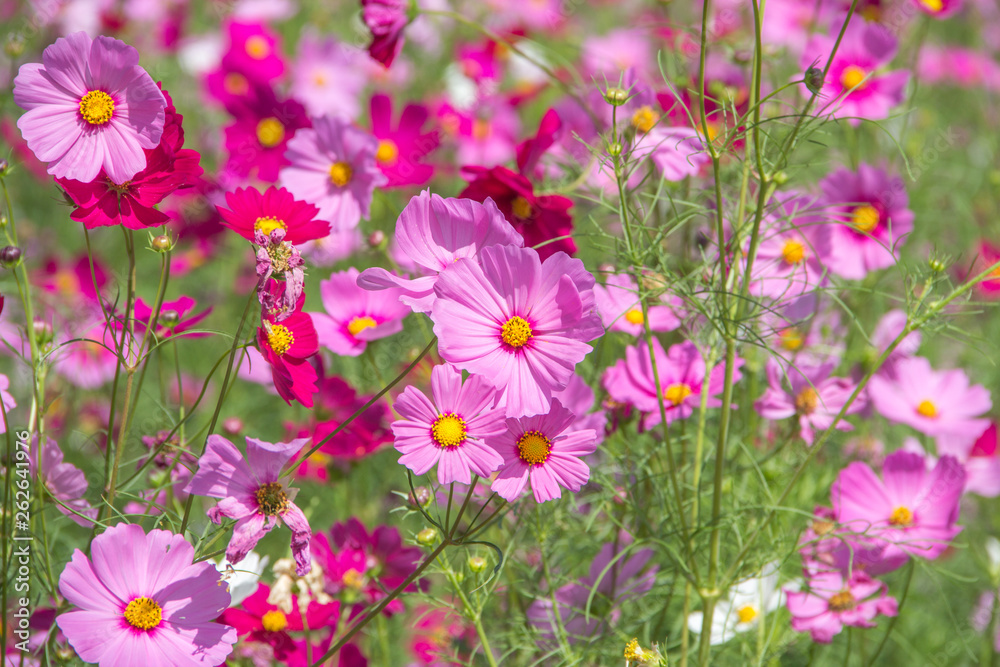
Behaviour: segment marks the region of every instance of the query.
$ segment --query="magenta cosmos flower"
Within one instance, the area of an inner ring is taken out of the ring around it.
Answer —
[[[962,0],[910,0],[911,4],[915,6],[923,12],[938,19],[943,19],[949,17],[959,11],[963,4]]]
[[[633,278],[624,274],[616,274],[608,277],[605,285],[595,285],[594,289],[596,305],[602,320],[609,330],[621,331],[637,337],[643,334],[645,319],[639,302],[637,285]],[[683,303],[679,297],[663,294],[660,298],[652,303],[664,305],[649,305],[647,309],[650,331],[671,331],[680,326],[681,322],[679,318],[684,316]]]
[[[981,385],[970,385],[968,377],[961,369],[934,371],[927,359],[920,357],[899,359],[894,366],[895,377],[876,375],[870,381],[869,394],[876,410],[890,421],[906,424],[930,436],[954,435],[971,439],[979,436],[989,425],[989,419],[977,417],[989,411],[992,406],[990,392]]]
[[[502,458],[484,439],[505,432],[505,415],[503,409],[493,408],[496,391],[482,376],[473,375],[463,384],[461,371],[445,363],[432,368],[432,400],[413,386],[406,387],[395,403],[394,408],[401,418],[392,424],[396,448],[402,455],[398,461],[420,476],[438,465],[437,477],[440,484],[455,482],[471,485],[471,473],[486,478],[504,462]]]
[[[881,555],[884,560],[898,559],[908,554],[929,559],[937,558],[962,528],[954,525],[959,513],[959,504],[966,478],[965,470],[954,456],[943,456],[929,472],[925,457],[914,452],[898,451],[886,457],[883,467],[883,480],[879,479],[867,464],[855,461],[842,470],[830,491],[836,521],[846,530],[887,544]]]
[[[153,530],[147,535],[139,525],[117,524],[95,538],[91,544],[91,559],[77,548],[61,575],[59,583],[60,593],[77,608],[60,615],[55,621],[82,661],[108,667],[140,663],[149,667],[212,667],[224,663],[238,637],[235,628],[214,622],[230,604],[230,595],[212,562],[193,562],[194,549],[183,537],[164,530]]]
[[[295,197],[316,205],[320,210],[318,217],[331,223],[334,230],[355,228],[362,218],[368,216],[374,189],[388,182],[376,164],[378,139],[338,118],[327,116],[314,120],[312,128],[301,130],[289,141],[285,156],[291,164],[280,171],[280,181]]]
[[[193,328],[210,314],[214,310],[210,307],[196,314],[191,314],[198,303],[192,298],[187,296],[182,296],[175,300],[162,303],[158,319],[154,324],[156,336],[161,340],[171,336],[183,334]],[[140,298],[136,300],[134,308],[135,326],[137,332],[143,335],[153,309]],[[194,332],[186,336],[191,338],[208,336],[208,333]]]
[[[896,599],[887,596],[887,586],[862,572],[857,572],[850,577],[835,571],[817,573],[808,579],[808,589],[804,591],[785,589],[792,628],[799,632],[809,632],[815,642],[828,643],[842,630],[844,625],[858,627],[875,627],[873,620],[878,614],[894,617],[898,611]]]
[[[576,420],[576,416],[554,399],[548,413],[507,419],[505,433],[487,438],[487,443],[497,451],[503,460],[503,465],[492,485],[492,490],[510,503],[518,498],[529,481],[535,500],[540,503],[561,497],[561,487],[576,492],[589,480],[590,470],[581,458],[594,452],[597,447],[596,430],[568,430]]]
[[[43,51],[43,63],[22,64],[14,83],[14,101],[26,111],[17,123],[28,146],[39,160],[49,163],[48,172],[55,177],[72,179],[86,183],[95,179],[102,168],[115,183],[123,184],[147,166],[144,149],[154,149],[160,141],[165,121],[166,101],[161,91],[138,62],[137,50],[119,40],[104,36],[92,40],[84,31],[57,40]]]
[[[312,407],[313,401],[312,397],[316,390],[317,373],[307,359],[318,352],[318,337],[310,315],[299,310],[304,299],[304,293],[292,314],[283,314],[280,322],[273,316],[265,315],[262,321],[263,326],[258,329],[258,344],[261,354],[271,367],[274,385],[280,396],[290,405],[292,400],[297,400],[307,407]]]
[[[401,288],[400,300],[415,312],[429,312],[434,302],[434,286],[438,274],[459,259],[476,257],[481,248],[492,245],[523,246],[523,239],[506,220],[493,201],[488,198],[483,204],[467,199],[443,198],[426,190],[411,199],[397,220],[395,237],[399,250],[423,272],[429,275],[410,280],[391,273],[380,267],[367,268],[359,277],[358,284],[365,289],[374,290]]]
[[[335,273],[320,283],[320,293],[326,313],[311,313],[320,345],[339,355],[357,356],[364,352],[368,342],[392,335],[402,330],[402,321],[410,312],[409,308],[399,301],[399,291],[394,289],[377,292],[368,291],[358,285],[359,271],[352,267],[344,271]]]
[[[508,417],[549,412],[552,392],[566,388],[576,366],[592,348],[585,343],[605,333],[594,303],[594,279],[581,262],[560,252],[542,262],[535,250],[510,246],[492,246],[480,250],[480,262],[461,258],[440,274],[434,287],[436,299],[431,312],[442,358],[471,373],[483,375],[502,392],[500,401],[506,405]]]
[[[377,93],[372,97],[370,105],[372,132],[379,141],[376,157],[378,165],[388,180],[386,187],[398,187],[410,185],[422,185],[428,182],[434,174],[434,166],[425,162],[426,157],[439,146],[439,131],[423,132],[423,128],[429,117],[428,109],[422,104],[409,104],[403,110],[397,126],[393,130],[391,97]]]
[[[281,471],[285,464],[302,449],[308,439],[299,439],[286,443],[269,443],[248,437],[246,459],[231,442],[218,435],[208,437],[205,452],[198,461],[198,469],[185,489],[186,493],[221,499],[207,514],[215,524],[227,518],[236,520],[233,536],[226,550],[226,559],[233,564],[238,564],[265,534],[282,521],[292,532],[291,546],[298,576],[303,576],[311,570],[309,544],[312,536],[307,518],[293,501],[297,490],[285,487],[279,480]]]
[[[408,0],[362,0],[363,14],[364,23],[372,33],[372,42],[369,47],[369,52],[372,58],[378,61],[388,68],[402,49],[403,41],[403,31],[410,19]]]
[[[267,182],[278,181],[280,169],[290,164],[286,153],[290,141],[297,132],[311,124],[303,106],[293,99],[279,99],[269,86],[255,86],[252,94],[232,109],[234,122],[225,128],[225,144],[228,154],[225,170],[230,176],[251,177]]]
[[[851,124],[859,124],[861,119],[880,120],[888,117],[891,109],[903,102],[910,73],[904,69],[879,74],[875,71],[890,63],[896,54],[898,43],[887,27],[875,22],[852,21],[848,27],[828,71],[828,75],[819,93],[819,97],[826,105],[820,108],[820,113],[828,113],[837,118],[847,118]],[[832,51],[836,34],[817,34],[812,37],[803,54],[801,61],[803,68],[823,66],[823,61]]]
[[[826,257],[827,266],[831,272],[845,278],[858,280],[863,278],[871,271],[888,267],[895,263],[898,249],[913,229],[914,214],[908,208],[908,197],[902,179],[891,176],[886,170],[860,163],[857,173],[844,168],[834,171],[820,182],[827,215],[837,223],[832,226],[829,239],[830,247]]]
[[[219,206],[218,210],[223,220],[222,224],[231,229],[247,240],[253,242],[258,231],[268,237],[277,227],[286,231],[283,240],[297,245],[308,241],[323,238],[329,234],[329,223],[315,219],[318,209],[310,204],[296,200],[290,192],[284,188],[269,187],[263,194],[255,188],[251,187],[226,194],[226,202],[231,211]]]
[[[626,356],[605,372],[603,382],[612,399],[620,403],[631,405],[646,414],[643,422],[646,428],[660,424],[659,397],[662,392],[667,424],[691,416],[695,407],[700,405],[702,392],[707,390],[709,394],[707,407],[719,407],[723,404],[715,396],[722,392],[724,381],[724,365],[717,365],[710,371],[708,388],[704,386],[706,375],[706,366],[698,348],[693,342],[687,341],[671,346],[669,353],[664,351],[658,339],[653,338],[653,346],[660,386],[656,386],[648,347],[645,340],[626,349]],[[742,376],[738,369],[744,361],[737,359],[737,369],[734,373],[734,383]]]

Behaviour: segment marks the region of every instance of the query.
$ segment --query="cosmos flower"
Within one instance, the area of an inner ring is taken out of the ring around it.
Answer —
[[[312,240],[323,238],[329,233],[329,223],[315,219],[318,209],[310,204],[295,199],[288,190],[271,186],[263,194],[255,188],[238,189],[226,194],[226,202],[230,209],[218,207],[223,225],[231,229],[247,240],[254,241],[257,231],[269,236],[275,228],[281,228],[285,230],[284,240],[296,245]]]
[[[293,97],[302,102],[311,117],[330,115],[350,121],[358,117],[361,109],[360,94],[369,80],[362,61],[366,59],[362,51],[331,36],[321,35],[307,27],[298,42],[298,54],[292,66],[291,92]]]
[[[408,104],[403,111],[394,130],[392,120],[392,100],[387,95],[377,94],[372,96],[370,105],[372,132],[379,142],[376,158],[379,167],[388,180],[385,187],[389,188],[413,185],[422,185],[428,182],[434,174],[435,168],[424,160],[439,146],[439,132],[435,129],[429,132],[422,132],[429,117],[429,110],[422,104]]]
[[[205,319],[213,311],[210,307],[196,314],[191,314],[198,303],[192,298],[187,296],[182,296],[175,300],[162,303],[157,321],[154,323],[156,336],[161,340],[171,336],[184,334]],[[136,331],[141,335],[145,331],[147,323],[152,314],[152,308],[139,297],[134,305],[134,314]],[[192,338],[207,336],[209,333],[191,333],[184,336]]]
[[[410,21],[408,0],[361,0],[363,11],[362,16],[365,24],[372,33],[372,41],[369,47],[369,52],[372,58],[383,64],[386,68],[390,67],[395,58],[399,55],[404,41],[403,30]]]
[[[237,639],[237,630],[214,621],[229,605],[230,595],[221,582],[219,573],[211,562],[194,562],[194,549],[183,537],[164,530],[152,530],[147,535],[139,525],[118,524],[97,536],[91,544],[91,559],[77,548],[60,576],[59,591],[75,608],[58,616],[55,622],[82,661],[108,667],[132,663],[138,655],[147,667],[213,667],[225,661]]]
[[[858,627],[875,627],[873,620],[878,614],[895,617],[899,609],[896,600],[888,596],[886,585],[861,571],[849,576],[835,571],[824,571],[808,577],[806,591],[785,590],[788,609],[792,617],[791,624],[793,629],[799,632],[810,632],[814,642],[828,643],[842,630],[844,625]]]
[[[503,433],[506,428],[504,410],[493,407],[496,391],[482,376],[471,375],[463,384],[461,371],[449,365],[436,365],[431,372],[432,400],[413,386],[406,387],[393,406],[401,418],[392,424],[396,448],[402,455],[398,461],[420,476],[437,465],[437,478],[440,484],[455,482],[471,484],[473,474],[486,478],[504,462],[501,456],[491,447],[485,444],[486,438]]]
[[[208,438],[205,451],[198,461],[198,468],[186,489],[186,493],[220,499],[219,503],[208,511],[208,516],[214,523],[221,523],[223,517],[236,520],[232,537],[226,551],[226,560],[237,566],[264,535],[281,522],[292,531],[291,546],[299,577],[307,574],[311,568],[309,545],[312,535],[307,518],[293,501],[297,490],[286,487],[280,480],[282,469],[303,447],[307,440],[294,440],[288,443],[270,443],[248,437],[246,458],[229,440],[214,434]]]
[[[775,611],[785,603],[784,591],[777,585],[780,574],[778,562],[772,562],[765,566],[758,576],[751,577],[736,584],[728,592],[726,596],[717,602],[712,619],[710,644],[717,645],[728,642],[738,634],[752,630],[757,627],[764,616]],[[696,634],[701,634],[704,616],[702,612],[691,612],[687,620],[689,630]]]
[[[144,149],[153,149],[159,144],[164,127],[166,102],[163,94],[147,73],[138,64],[139,55],[135,48],[105,35],[92,40],[85,32],[77,32],[57,40],[43,51],[43,62],[23,64],[14,82],[14,101],[26,111],[17,123],[29,147],[39,160],[49,163],[48,172],[55,177],[71,179],[86,183],[93,181],[103,169],[115,184],[124,184],[147,166]]]
[[[244,102],[233,110],[234,121],[224,128],[225,142],[228,157],[225,167],[226,174],[241,178],[252,177],[268,183],[278,181],[280,170],[290,163],[288,152],[290,142],[299,131],[310,126],[310,121],[302,105],[293,99],[281,100],[269,86],[254,87],[254,93],[248,96]]]
[[[89,528],[98,515],[98,510],[82,497],[89,487],[84,472],[75,466],[63,460],[64,456],[57,442],[50,438],[45,438],[45,444],[39,449],[35,435],[29,449],[29,468],[33,476],[37,476],[49,495],[57,501],[56,505],[59,511],[79,525]]]
[[[358,270],[352,267],[344,271],[335,273],[320,283],[320,293],[326,313],[311,313],[320,345],[339,355],[358,356],[366,349],[367,342],[390,336],[402,330],[402,321],[410,312],[408,307],[400,302],[398,290],[393,289],[375,292],[366,290],[358,286]]]
[[[923,12],[938,19],[948,18],[960,10],[963,4],[963,0],[910,0],[911,4]]]
[[[500,391],[509,417],[549,412],[552,392],[565,388],[576,366],[592,348],[584,342],[598,338],[604,331],[594,304],[594,278],[579,261],[557,252],[542,263],[535,250],[510,246],[490,246],[479,251],[479,263],[471,259],[459,259],[439,275],[434,287],[436,298],[431,313],[442,359],[472,373],[484,375]]]
[[[603,323],[610,330],[622,331],[634,336],[641,336],[644,330],[644,316],[639,302],[637,285],[633,278],[625,274],[608,275],[605,285],[594,285],[595,301]],[[647,307],[650,331],[671,331],[680,326],[684,312],[682,308],[683,301],[678,297],[664,293]]]
[[[275,387],[283,399],[290,404],[293,399],[297,400],[307,407],[312,407],[316,386],[317,374],[307,359],[318,351],[318,340],[315,327],[310,316],[298,310],[300,304],[297,309],[280,321],[265,313],[262,322],[262,327],[258,328],[258,346],[263,357],[270,364]]]

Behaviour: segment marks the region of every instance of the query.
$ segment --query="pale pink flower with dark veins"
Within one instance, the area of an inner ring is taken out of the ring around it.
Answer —
[[[875,627],[874,619],[878,614],[897,616],[898,606],[895,599],[887,595],[887,585],[860,571],[849,577],[837,571],[824,571],[809,577],[806,590],[800,591],[785,589],[792,628],[799,632],[810,632],[813,640],[822,643],[830,643],[833,637],[841,632],[844,625],[858,627]]]

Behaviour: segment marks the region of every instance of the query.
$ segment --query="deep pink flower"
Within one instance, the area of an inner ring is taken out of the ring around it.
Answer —
[[[813,575],[808,580],[808,589],[804,591],[785,589],[792,628],[799,632],[810,632],[813,640],[822,643],[829,643],[835,635],[839,634],[844,625],[858,627],[875,627],[873,620],[878,614],[894,617],[898,612],[896,599],[888,596],[886,585],[859,571],[849,578],[840,572],[825,571]]]
[[[56,500],[58,510],[79,525],[90,528],[98,515],[98,509],[82,498],[88,487],[85,473],[75,466],[63,461],[63,454],[56,441],[48,437],[39,452],[37,436],[34,436],[29,447],[29,468],[33,476],[37,476],[49,495]],[[4,400],[6,409],[12,407]],[[6,376],[0,376],[5,382]]]
[[[959,513],[959,504],[966,478],[965,470],[954,456],[943,456],[929,472],[923,455],[898,450],[887,457],[883,465],[883,480],[879,479],[866,463],[852,462],[841,472],[831,489],[832,504],[837,522],[846,530],[885,545],[881,558],[891,560],[908,554],[929,559],[937,558],[962,528],[954,525]]]
[[[471,259],[459,259],[439,275],[434,287],[436,298],[431,313],[441,358],[471,373],[484,375],[501,393],[509,417],[549,412],[552,392],[565,388],[576,366],[592,348],[586,342],[598,337],[605,332],[595,308],[593,295],[594,277],[585,270],[581,261],[557,252],[542,263],[535,250],[510,246],[492,246],[479,251],[479,263]]]
[[[197,303],[192,297],[182,296],[176,300],[162,303],[158,320],[154,323],[156,336],[161,340],[170,336],[183,334],[194,327],[209,315],[212,311],[211,307],[196,314],[189,315],[195,308]],[[140,334],[144,332],[147,323],[152,313],[152,308],[140,298],[135,303],[134,312],[136,331]],[[207,333],[192,333],[185,336],[192,338],[211,335]]]
[[[43,51],[43,63],[22,64],[14,83],[14,101],[26,111],[18,121],[18,126],[32,151],[39,160],[49,163],[48,172],[58,178],[67,178],[87,183],[94,180],[103,167],[114,183],[124,184],[147,165],[143,149],[154,149],[160,141],[164,126],[166,99],[151,78],[138,64],[139,54],[134,48],[119,40],[104,36],[92,40],[84,31],[57,40]]]
[[[500,496],[511,503],[518,498],[529,481],[535,500],[540,503],[560,498],[562,486],[576,493],[589,480],[590,470],[582,457],[593,453],[597,448],[596,432],[592,430],[568,430],[577,417],[554,398],[548,413],[507,419],[505,432],[487,438],[487,444],[494,448],[503,459],[503,465],[493,482],[492,489]]]
[[[361,0],[364,22],[372,34],[372,42],[369,46],[369,52],[372,58],[383,64],[387,69],[392,63],[401,50],[404,41],[403,32],[410,20],[409,12],[410,4],[407,0]]]
[[[634,336],[640,336],[644,331],[644,318],[638,297],[638,290],[635,280],[626,274],[616,274],[608,277],[605,286],[598,284],[594,287],[595,301],[603,323],[610,330],[622,331]],[[683,302],[679,297],[664,293],[647,308],[650,331],[672,331],[681,325],[680,318],[684,316]]]
[[[422,131],[429,117],[428,109],[424,105],[410,104],[404,108],[395,130],[392,124],[392,100],[387,95],[377,94],[372,96],[370,105],[372,133],[379,141],[376,159],[379,167],[388,180],[385,187],[391,188],[412,185],[422,185],[428,182],[434,174],[434,166],[425,162],[426,157],[437,148],[440,142],[437,129],[426,133]]]
[[[57,616],[56,623],[80,658],[86,662],[109,666],[133,663],[138,658],[147,667],[213,667],[225,661],[237,639],[236,629],[214,622],[230,603],[230,596],[213,562],[194,562],[194,549],[183,537],[164,530],[153,530],[147,535],[139,525],[117,524],[93,539],[90,559],[77,548],[60,576],[59,591],[76,608]]]
[[[437,464],[437,480],[441,485],[453,482],[471,485],[472,473],[486,478],[503,463],[502,457],[491,447],[485,444],[485,439],[503,433],[506,427],[504,409],[493,407],[496,391],[483,376],[472,375],[463,383],[461,371],[447,364],[435,366],[431,373],[432,400],[413,386],[407,386],[394,404],[394,408],[401,418],[392,424],[396,448],[402,455],[398,461],[418,475],[425,474]]]
[[[228,159],[225,166],[226,172],[239,177],[251,177],[266,182],[277,182],[280,170],[290,164],[290,156],[286,155],[291,141],[298,131],[311,125],[302,105],[292,99],[280,100],[270,88],[261,86],[254,89],[255,93],[247,98],[245,103],[234,111],[234,122],[225,128],[225,146],[228,153]]]
[[[319,209],[309,203],[296,200],[288,190],[271,186],[263,194],[254,187],[238,190],[226,194],[226,202],[230,209],[217,207],[223,220],[222,224],[231,229],[252,243],[258,230],[268,236],[274,229],[281,228],[285,230],[284,240],[295,245],[325,237],[330,232],[329,223],[315,219]]]
[[[870,381],[868,391],[875,409],[883,416],[892,421],[906,424],[925,434],[933,436],[955,435],[969,439],[977,437],[990,425],[988,419],[977,417],[991,410],[992,403],[989,391],[981,385],[970,385],[968,375],[962,370],[934,371],[927,359],[919,357],[898,360],[895,365],[895,377],[876,375]]]
[[[368,342],[392,335],[402,330],[403,320],[410,312],[409,308],[399,300],[399,290],[370,291],[358,286],[358,270],[352,267],[344,271],[331,274],[329,278],[320,282],[320,293],[326,313],[310,313],[317,332],[319,344],[338,355],[357,356],[364,352]]]
[[[984,239],[978,244],[978,256],[968,273],[968,277],[972,277],[981,273],[996,263],[1000,260],[1000,247],[994,245]],[[991,299],[1000,298],[1000,267],[992,271],[985,279],[976,285],[975,289],[980,296]]]
[[[456,149],[456,162],[461,165],[479,165],[483,168],[497,166],[515,157],[515,149],[520,126],[519,116],[511,104],[511,100],[500,96],[477,98],[474,108],[458,110],[445,102],[438,110],[439,123],[446,138],[450,139]]]
[[[263,81],[270,81],[281,76],[285,69],[277,37],[264,25],[257,23],[249,23],[231,22],[228,27],[230,41],[229,48],[222,60],[222,66],[225,70],[239,72]]]
[[[258,346],[263,357],[271,366],[273,382],[279,394],[290,406],[292,399],[297,400],[307,407],[312,407],[317,374],[307,359],[318,352],[318,340],[316,330],[309,315],[298,310],[286,316],[279,322],[272,316],[265,314],[262,321],[263,326],[258,329]]]
[[[910,0],[912,4],[925,13],[936,18],[941,19],[948,18],[960,10],[963,4],[962,0]]]
[[[491,199],[481,204],[468,199],[443,198],[426,190],[412,198],[400,214],[396,224],[395,237],[400,252],[426,275],[411,280],[397,276],[380,267],[367,268],[359,277],[358,284],[365,289],[374,290],[401,288],[400,301],[417,312],[429,312],[434,302],[434,286],[438,274],[459,259],[476,257],[480,249],[492,245],[506,245],[523,246],[523,240],[502,215]]]
[[[301,439],[286,443],[270,443],[248,437],[246,458],[231,442],[220,436],[212,434],[208,439],[205,452],[198,461],[198,468],[186,489],[186,493],[220,499],[219,503],[208,512],[209,519],[220,524],[223,518],[236,519],[232,537],[226,551],[226,559],[234,565],[239,563],[264,535],[282,521],[292,532],[291,546],[298,576],[303,576],[311,570],[309,544],[312,534],[306,517],[293,501],[297,490],[285,486],[280,480],[282,469],[302,448],[307,440]]]

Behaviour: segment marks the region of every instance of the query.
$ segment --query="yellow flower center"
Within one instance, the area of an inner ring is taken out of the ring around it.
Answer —
[[[785,349],[791,351],[795,351],[801,348],[804,342],[802,333],[797,327],[790,327],[779,332],[780,345]]]
[[[272,216],[268,216],[266,217],[261,217],[256,219],[254,226],[255,231],[261,231],[265,236],[269,236],[274,230],[279,228],[283,229],[287,229],[287,225],[281,220]]]
[[[106,92],[99,90],[92,90],[85,94],[81,99],[79,103],[79,113],[90,125],[101,125],[105,124],[111,120],[113,116],[115,105],[113,98]]]
[[[372,317],[366,316],[358,316],[351,319],[348,325],[348,331],[352,336],[356,336],[361,332],[367,329],[377,327],[377,322]]]
[[[893,510],[889,520],[890,525],[902,527],[907,527],[913,524],[913,512],[903,505]]]
[[[819,398],[817,393],[812,387],[806,387],[795,397],[794,401],[796,409],[800,414],[809,415],[813,413],[817,407]]]
[[[841,85],[846,90],[856,89],[860,90],[864,89],[867,85],[865,81],[867,74],[865,70],[857,66],[853,66],[846,67],[841,76]]]
[[[245,45],[245,51],[250,57],[256,60],[261,60],[267,57],[271,52],[270,46],[265,38],[259,35],[254,35],[247,39]]]
[[[457,447],[465,442],[467,434],[467,429],[465,421],[452,413],[442,413],[433,423],[431,429],[432,438],[438,446],[445,448]]]
[[[231,72],[226,74],[223,80],[223,87],[226,92],[232,95],[245,95],[249,90],[249,83],[246,77],[239,73]]]
[[[548,458],[552,448],[550,440],[538,431],[528,431],[518,439],[517,444],[519,458],[525,463],[531,465],[538,465],[544,463]]]
[[[644,318],[643,314],[641,310],[634,307],[625,313],[625,320],[631,324],[640,325],[644,323]]]
[[[294,341],[294,337],[291,331],[284,325],[273,324],[268,327],[267,334],[268,344],[274,352],[280,356],[286,353],[290,348]]]
[[[285,129],[282,123],[276,118],[271,117],[260,120],[256,128],[256,135],[260,144],[266,148],[272,148],[280,144],[283,140],[285,136]]]
[[[513,348],[521,348],[532,338],[533,334],[531,327],[527,321],[518,316],[514,316],[504,323],[501,330],[501,338],[504,343]]]
[[[687,383],[676,383],[670,385],[664,390],[663,395],[664,399],[668,401],[674,406],[678,406],[688,397],[693,393],[692,389]]]
[[[491,127],[489,121],[484,119],[476,118],[473,123],[472,134],[475,139],[479,141],[483,141],[489,137],[491,133]]]
[[[876,22],[880,21],[882,13],[879,7],[872,5],[861,10],[861,14],[866,21],[871,22]]]
[[[265,613],[261,619],[264,630],[270,632],[281,632],[287,627],[288,623],[286,615],[281,610],[272,610]]]
[[[938,416],[938,411],[935,404],[929,400],[923,400],[916,408],[918,414],[928,418],[933,419]]]
[[[634,638],[627,643],[624,652],[624,658],[630,662],[637,662],[642,661],[645,657],[645,653],[639,644],[637,638]]]
[[[280,482],[273,482],[260,486],[255,494],[259,509],[265,515],[272,516],[281,514],[288,509],[289,503],[287,496]]]
[[[805,247],[801,242],[791,239],[785,241],[782,251],[782,259],[786,264],[793,265],[801,263],[805,257]]]
[[[921,4],[928,9],[933,12],[938,12],[942,11],[943,7],[943,0],[919,0],[920,4]]]
[[[125,619],[132,627],[142,630],[149,630],[158,626],[162,619],[162,609],[153,599],[146,597],[141,597],[133,599],[129,602],[124,612]]]
[[[529,201],[522,196],[516,196],[511,203],[511,208],[514,215],[521,220],[529,220],[533,215],[533,208]]]
[[[754,620],[758,615],[757,611],[752,605],[747,605],[737,609],[737,614],[739,623],[748,623]]]
[[[353,175],[353,171],[350,165],[342,161],[331,164],[329,171],[330,179],[333,184],[339,187],[345,187],[351,180]]]
[[[356,569],[352,568],[346,571],[342,576],[342,583],[345,587],[353,590],[360,591],[364,587],[365,579],[364,575]]]
[[[877,209],[869,205],[863,205],[854,209],[852,216],[852,223],[857,231],[867,234],[871,234],[877,227],[880,221],[880,215]]]
[[[833,522],[827,520],[817,519],[812,522],[812,530],[819,536],[823,536],[830,532],[836,526]]]
[[[316,70],[313,74],[312,78],[315,85],[319,87],[324,87],[327,82],[325,72],[322,70]]]
[[[380,141],[376,154],[376,160],[380,163],[388,165],[393,165],[397,161],[399,153],[398,146],[391,140],[385,139]]]
[[[634,128],[640,133],[647,133],[653,128],[659,119],[659,114],[653,110],[650,106],[641,106],[634,114],[631,121]]]
[[[853,595],[849,590],[844,590],[831,596],[828,602],[829,609],[837,612],[850,610],[855,608],[857,604],[856,600]]]

